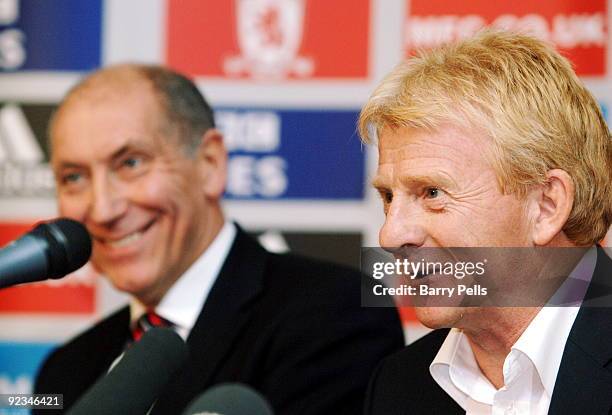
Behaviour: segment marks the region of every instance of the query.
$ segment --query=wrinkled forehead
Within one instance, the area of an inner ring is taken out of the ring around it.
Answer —
[[[486,138],[481,137],[475,132],[471,132],[449,126],[434,130],[418,129],[405,127],[383,130],[378,138],[379,161],[377,171],[372,183],[376,187],[389,189],[402,184],[433,182],[455,189],[461,186],[484,179],[485,176],[493,181],[497,181],[491,164],[487,155]]]
[[[486,152],[490,150],[491,142],[483,133],[475,129],[469,129],[445,124],[435,129],[428,129],[408,127],[384,127],[378,135],[378,142],[379,164],[396,162],[402,160],[418,157],[429,157],[474,159],[483,158]]]

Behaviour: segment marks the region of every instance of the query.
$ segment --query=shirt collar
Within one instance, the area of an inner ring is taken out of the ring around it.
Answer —
[[[236,226],[232,223],[226,222],[211,244],[203,253],[172,286],[155,309],[156,313],[173,323],[178,334],[186,340],[197,319],[209,293],[228,254],[237,233]],[[145,313],[146,307],[134,297],[130,303],[130,311],[132,324]]]
[[[465,411],[469,397],[476,401],[487,404],[492,404],[495,388],[481,373],[470,346],[468,340],[460,329],[453,328],[449,332],[441,347],[430,366],[430,373],[434,379],[446,393],[450,395]]]

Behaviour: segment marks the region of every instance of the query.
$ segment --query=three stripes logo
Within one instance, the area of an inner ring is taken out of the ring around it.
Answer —
[[[52,172],[47,161],[48,159],[41,145],[45,133],[37,135],[32,127],[32,122],[45,125],[38,125],[36,129],[40,131],[45,131],[51,109],[45,110],[41,121],[39,116],[36,120],[29,120],[21,106],[12,103],[8,103],[0,107],[0,197],[48,197],[54,194],[54,181]]]

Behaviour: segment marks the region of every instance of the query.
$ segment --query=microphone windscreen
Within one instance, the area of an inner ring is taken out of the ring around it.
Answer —
[[[90,388],[75,404],[68,413],[74,415],[95,415],[126,414],[143,415],[147,412],[173,376],[181,369],[187,360],[188,350],[184,341],[170,328],[152,328],[146,332],[140,340],[132,345],[113,369]]]
[[[183,415],[201,415],[205,414],[224,415],[273,415],[273,411],[270,405],[263,396],[248,386],[236,383],[219,384],[211,388],[195,399],[183,413]]]
[[[80,222],[65,218],[62,218],[51,221],[42,223],[35,227],[31,234],[41,236],[48,243],[48,249],[47,253],[48,263],[47,278],[60,278],[82,267],[89,259],[91,255],[92,245],[91,238],[85,227]]]

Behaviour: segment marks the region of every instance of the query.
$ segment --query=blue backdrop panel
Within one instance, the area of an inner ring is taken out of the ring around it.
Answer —
[[[231,108],[221,108],[216,113],[217,126],[225,133],[230,152],[229,179],[226,197],[230,199],[302,199],[355,200],[364,198],[365,155],[356,132],[357,111],[341,110],[303,110]]]
[[[100,65],[101,55],[102,0],[55,0],[51,1],[29,0],[20,0],[19,11],[15,19],[3,18],[5,25],[0,26],[0,66],[6,70],[54,70],[77,71],[92,70]]]

